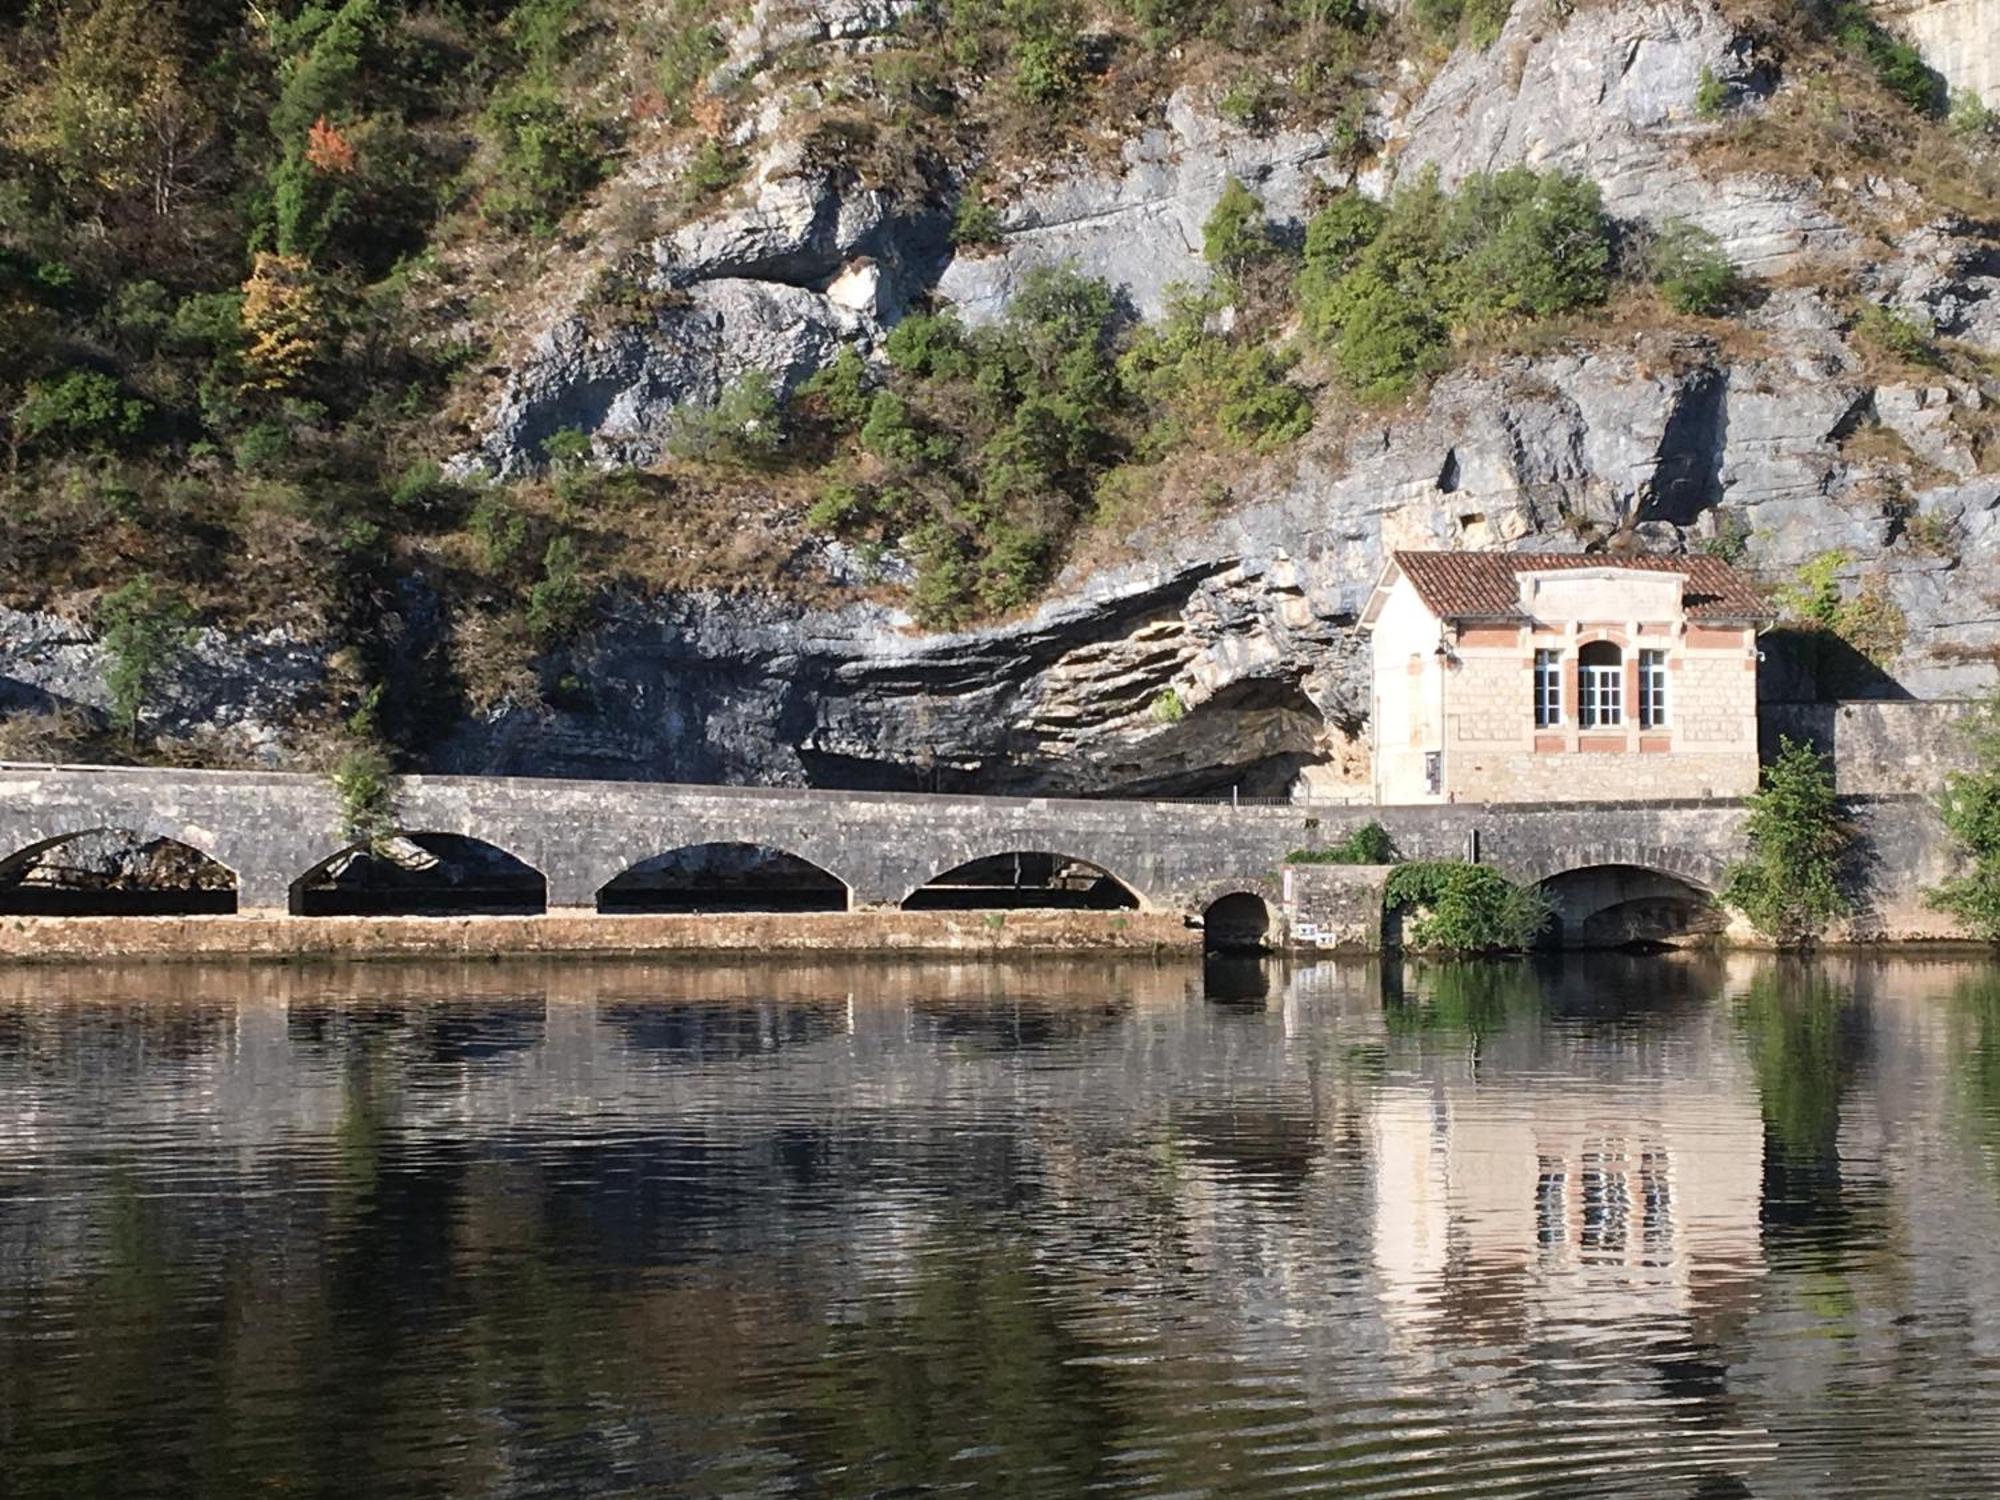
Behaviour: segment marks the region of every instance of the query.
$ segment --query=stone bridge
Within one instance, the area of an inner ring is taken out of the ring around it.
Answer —
[[[1271,891],[1288,851],[1336,842],[1350,829],[1374,818],[1386,825],[1405,857],[1476,857],[1524,880],[1540,881],[1594,865],[1650,869],[1711,892],[1738,847],[1741,807],[1725,802],[1395,808],[975,797],[531,779],[414,776],[398,783],[398,824],[410,834],[447,834],[480,841],[519,859],[545,877],[550,908],[591,909],[602,887],[636,865],[674,850],[707,843],[751,844],[803,858],[844,882],[852,907],[896,906],[937,875],[974,859],[1017,852],[1057,854],[1098,866],[1129,889],[1144,909],[1196,911],[1231,890]],[[335,795],[324,779],[294,774],[0,765],[0,868],[52,843],[102,828],[173,840],[212,858],[233,872],[242,910],[287,910],[300,883],[350,848]]]
[[[608,882],[658,856],[704,844],[744,844],[803,858],[843,883],[849,908],[895,908],[935,877],[978,858],[1049,853],[1097,866],[1125,887],[1142,910],[1198,914],[1226,895],[1248,892],[1281,911],[1287,853],[1332,844],[1371,819],[1384,824],[1404,858],[1475,858],[1525,882],[1547,882],[1569,937],[1584,936],[1592,919],[1622,904],[1711,896],[1742,847],[1743,804],[1725,800],[1411,807],[1003,798],[536,779],[413,776],[396,784],[400,831],[470,838],[515,858],[543,877],[550,910],[591,911]],[[302,888],[355,843],[345,834],[338,799],[324,778],[291,773],[0,765],[0,877],[40,850],[98,829],[177,841],[232,871],[239,911],[297,912]],[[1861,936],[1946,936],[1920,894],[1950,870],[1950,854],[1926,802],[1911,796],[1850,801],[1867,853]]]

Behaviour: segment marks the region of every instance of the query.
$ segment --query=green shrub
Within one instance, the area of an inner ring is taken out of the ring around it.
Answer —
[[[998,213],[976,191],[966,190],[955,203],[950,237],[953,245],[960,249],[993,247],[1001,241],[1002,231]]]
[[[373,744],[360,744],[343,751],[328,774],[336,798],[344,838],[372,852],[378,852],[398,830],[399,816],[393,767],[384,752]]]
[[[397,477],[390,489],[389,502],[395,510],[408,513],[422,512],[439,504],[452,490],[440,465],[433,461],[423,460],[407,466]]]
[[[1883,26],[1861,0],[1845,0],[1829,8],[1829,23],[1833,37],[1844,50],[1868,63],[1884,87],[1915,111],[1932,116],[1942,112],[1945,101],[1945,86],[1941,75],[1927,65],[1918,49]]]
[[[582,464],[590,458],[594,445],[590,434],[579,428],[570,427],[557,430],[539,442],[538,446],[545,460],[553,466],[564,467]]]
[[[798,404],[812,416],[843,431],[853,431],[866,419],[870,405],[870,380],[865,363],[852,347],[843,347],[831,362],[817,371],[800,386],[797,394]]]
[[[1666,304],[1679,313],[1698,316],[1716,316],[1726,311],[1741,296],[1741,286],[1734,264],[1728,259],[1715,236],[1683,220],[1672,220],[1664,227],[1649,248],[1647,270]]]
[[[1371,821],[1349,831],[1339,843],[1319,848],[1293,850],[1286,855],[1287,862],[1306,864],[1379,865],[1396,864],[1398,857],[1392,838],[1379,822]]]
[[[528,520],[497,491],[486,491],[475,503],[468,517],[467,524],[483,566],[491,573],[510,566],[521,554],[528,539]]]
[[[30,381],[14,413],[15,429],[27,440],[58,449],[99,450],[124,444],[143,431],[151,408],[144,401],[124,395],[117,379],[96,371],[74,370],[58,378]]]
[[[1156,723],[1166,725],[1177,723],[1185,717],[1187,711],[1185,703],[1177,689],[1170,685],[1161,689],[1148,704],[1149,717]]]
[[[602,150],[595,130],[568,108],[551,82],[527,77],[495,91],[483,116],[482,129],[493,151],[494,164],[481,208],[488,218],[507,228],[547,234],[580,196],[602,176]]]
[[[1203,226],[1203,254],[1206,262],[1227,274],[1236,274],[1253,262],[1270,253],[1272,246],[1261,203],[1235,176],[1227,176],[1222,193]]]
[[[1719,121],[1727,112],[1729,97],[1727,88],[1718,78],[1711,67],[1704,65],[1699,75],[1693,103],[1696,117],[1705,121]]]
[[[1035,32],[1022,38],[1014,47],[1015,89],[1030,104],[1047,106],[1065,102],[1079,90],[1085,75],[1085,55],[1079,36],[1072,30]]]
[[[1857,316],[1854,328],[1857,335],[1886,353],[1913,364],[1933,366],[1940,362],[1930,329],[1911,315],[1882,304],[1870,303],[1864,305]]]
[[[883,349],[889,361],[898,371],[917,377],[969,378],[974,371],[971,345],[963,327],[950,315],[914,314],[902,319],[890,332]]]
[[[1149,406],[1154,420],[1149,439],[1157,452],[1187,440],[1200,429],[1213,426],[1225,444],[1269,450],[1295,440],[1311,428],[1314,413],[1306,394],[1286,378],[1291,359],[1264,346],[1209,331],[1215,304],[1209,297],[1177,291],[1170,298],[1168,314],[1156,325],[1140,329],[1118,364],[1118,374],[1129,391]]]
[[[241,472],[254,474],[275,472],[292,456],[294,449],[290,430],[284,423],[276,421],[258,422],[244,430],[233,446],[231,456],[234,466]]]
[[[1497,39],[1511,10],[1512,0],[1414,0],[1410,10],[1419,25],[1434,38],[1445,41],[1454,41],[1462,38],[1472,45],[1484,49]]]
[[[1595,184],[1567,174],[1516,168],[1494,175],[1474,174],[1451,196],[1440,191],[1433,172],[1400,189],[1380,214],[1339,198],[1309,226],[1304,267],[1295,288],[1300,312],[1309,333],[1330,347],[1339,373],[1366,399],[1394,396],[1445,363],[1451,332],[1487,321],[1550,316],[1603,302],[1609,287],[1610,233]]]
[[[694,460],[758,465],[770,463],[783,451],[785,433],[779,402],[769,376],[761,370],[749,370],[725,387],[712,407],[682,406],[674,412],[665,446],[677,457]]]
[[[573,637],[587,623],[590,607],[590,595],[580,576],[580,563],[574,540],[565,534],[550,539],[543,555],[543,577],[529,589],[524,619],[529,633],[538,645],[547,646]]]
[[[1506,316],[1547,316],[1601,303],[1609,291],[1610,231],[1596,183],[1572,174],[1515,168],[1494,175],[1473,174],[1450,199],[1441,231],[1446,252],[1453,260],[1452,292],[1459,322]]]
[[[1741,563],[1746,556],[1753,530],[1739,511],[1718,509],[1713,512],[1713,532],[1698,544],[1704,553],[1732,564]]]
[[[1975,138],[1990,136],[2000,130],[2000,114],[1986,104],[1978,91],[1968,88],[1954,91],[1950,96],[1947,119],[1953,132],[1962,136]]]
[[[690,202],[698,202],[712,198],[724,192],[738,180],[744,170],[745,160],[742,153],[714,138],[703,140],[692,154],[682,177],[683,197]]]
[[[1831,770],[1825,758],[1812,746],[1781,737],[1778,756],[1761,772],[1759,790],[1752,796],[1746,826],[1749,855],[1728,869],[1720,896],[1724,903],[1742,913],[1758,931],[1783,946],[1806,946],[1822,935],[1827,925],[1851,909],[1842,884],[1843,868],[1852,847],[1853,833],[1839,812]]]
[[[1260,132],[1269,127],[1278,112],[1279,94],[1275,82],[1267,75],[1255,74],[1238,78],[1217,100],[1217,112],[1222,118],[1243,129]]]
[[[1846,552],[1837,549],[1821,552],[1796,569],[1792,578],[1773,592],[1773,602],[1788,622],[1837,637],[1879,667],[1889,665],[1901,651],[1908,623],[1880,575],[1869,575],[1851,598],[1845,593],[1838,574],[1851,560]]]
[[[105,676],[113,717],[125,725],[130,740],[137,741],[142,713],[161,683],[169,679],[185,655],[193,633],[193,609],[178,594],[155,583],[150,575],[141,573],[103,598],[95,609],[99,638],[108,658]]]
[[[1489,866],[1457,861],[1423,861],[1396,865],[1384,887],[1384,912],[1404,914],[1404,942],[1408,946],[1458,952],[1519,951],[1530,947],[1550,921],[1551,908],[1540,888],[1519,886]]]
[[[655,28],[657,55],[653,74],[669,119],[684,118],[701,79],[726,56],[726,48],[716,27],[705,18],[706,0],[672,0]]]
[[[1949,773],[1938,799],[1939,817],[1969,868],[1925,893],[1929,903],[1956,916],[1977,936],[1988,942],[2000,942],[2000,689],[1983,699],[1955,728],[1973,755],[1973,770]]]
[[[1349,270],[1360,255],[1381,233],[1387,214],[1382,204],[1355,191],[1343,191],[1332,198],[1308,223],[1303,248],[1302,276],[1315,276],[1326,282],[1334,281]]]

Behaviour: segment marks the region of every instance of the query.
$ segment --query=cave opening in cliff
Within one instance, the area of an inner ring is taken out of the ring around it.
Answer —
[[[546,910],[546,882],[541,872],[504,850],[476,838],[429,832],[407,832],[389,838],[374,846],[356,845],[340,851],[292,884],[291,907],[294,914],[309,916],[424,916],[537,914]]]
[[[782,850],[749,843],[724,841],[696,844],[671,850],[634,865],[597,891],[597,909],[606,913],[805,912],[848,910],[850,903],[848,885],[818,865]]]
[[[1022,909],[1133,909],[1141,905],[1135,892],[1100,866],[1055,852],[1008,851],[971,860],[938,874],[903,900],[902,906],[909,910]]]
[[[0,859],[0,915],[225,915],[237,910],[236,878],[224,865],[188,845],[163,837],[149,837],[124,828],[98,828],[45,840]]]

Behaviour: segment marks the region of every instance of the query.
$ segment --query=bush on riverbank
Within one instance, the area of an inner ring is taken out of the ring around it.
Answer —
[[[1854,841],[1854,832],[1840,813],[1829,761],[1813,746],[1781,737],[1779,754],[1761,773],[1759,790],[1752,796],[1746,828],[1750,854],[1727,871],[1721,895],[1724,903],[1742,913],[1760,933],[1784,947],[1808,946],[1851,907],[1841,878]]]
[[[1939,815],[1969,868],[1926,892],[1928,903],[1959,918],[1981,939],[2000,942],[2000,690],[1982,702],[1959,726],[1973,753],[1977,769],[1948,775],[1938,802]]]
[[[1384,888],[1384,913],[1404,913],[1404,946],[1466,953],[1520,951],[1530,947],[1549,922],[1553,910],[1540,888],[1517,885],[1489,866],[1456,861],[1419,861],[1396,866]]]

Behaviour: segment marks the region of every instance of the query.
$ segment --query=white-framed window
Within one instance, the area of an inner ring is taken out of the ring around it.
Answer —
[[[1584,646],[1579,653],[1579,694],[1580,724],[1586,728],[1608,728],[1623,726],[1623,668],[1622,653],[1616,644],[1600,641]]]
[[[1668,697],[1666,655],[1663,650],[1650,649],[1639,652],[1638,674],[1640,728],[1650,729],[1664,727],[1668,721]]]
[[[1536,650],[1534,657],[1534,722],[1537,728],[1559,727],[1563,721],[1562,657],[1557,650]]]

